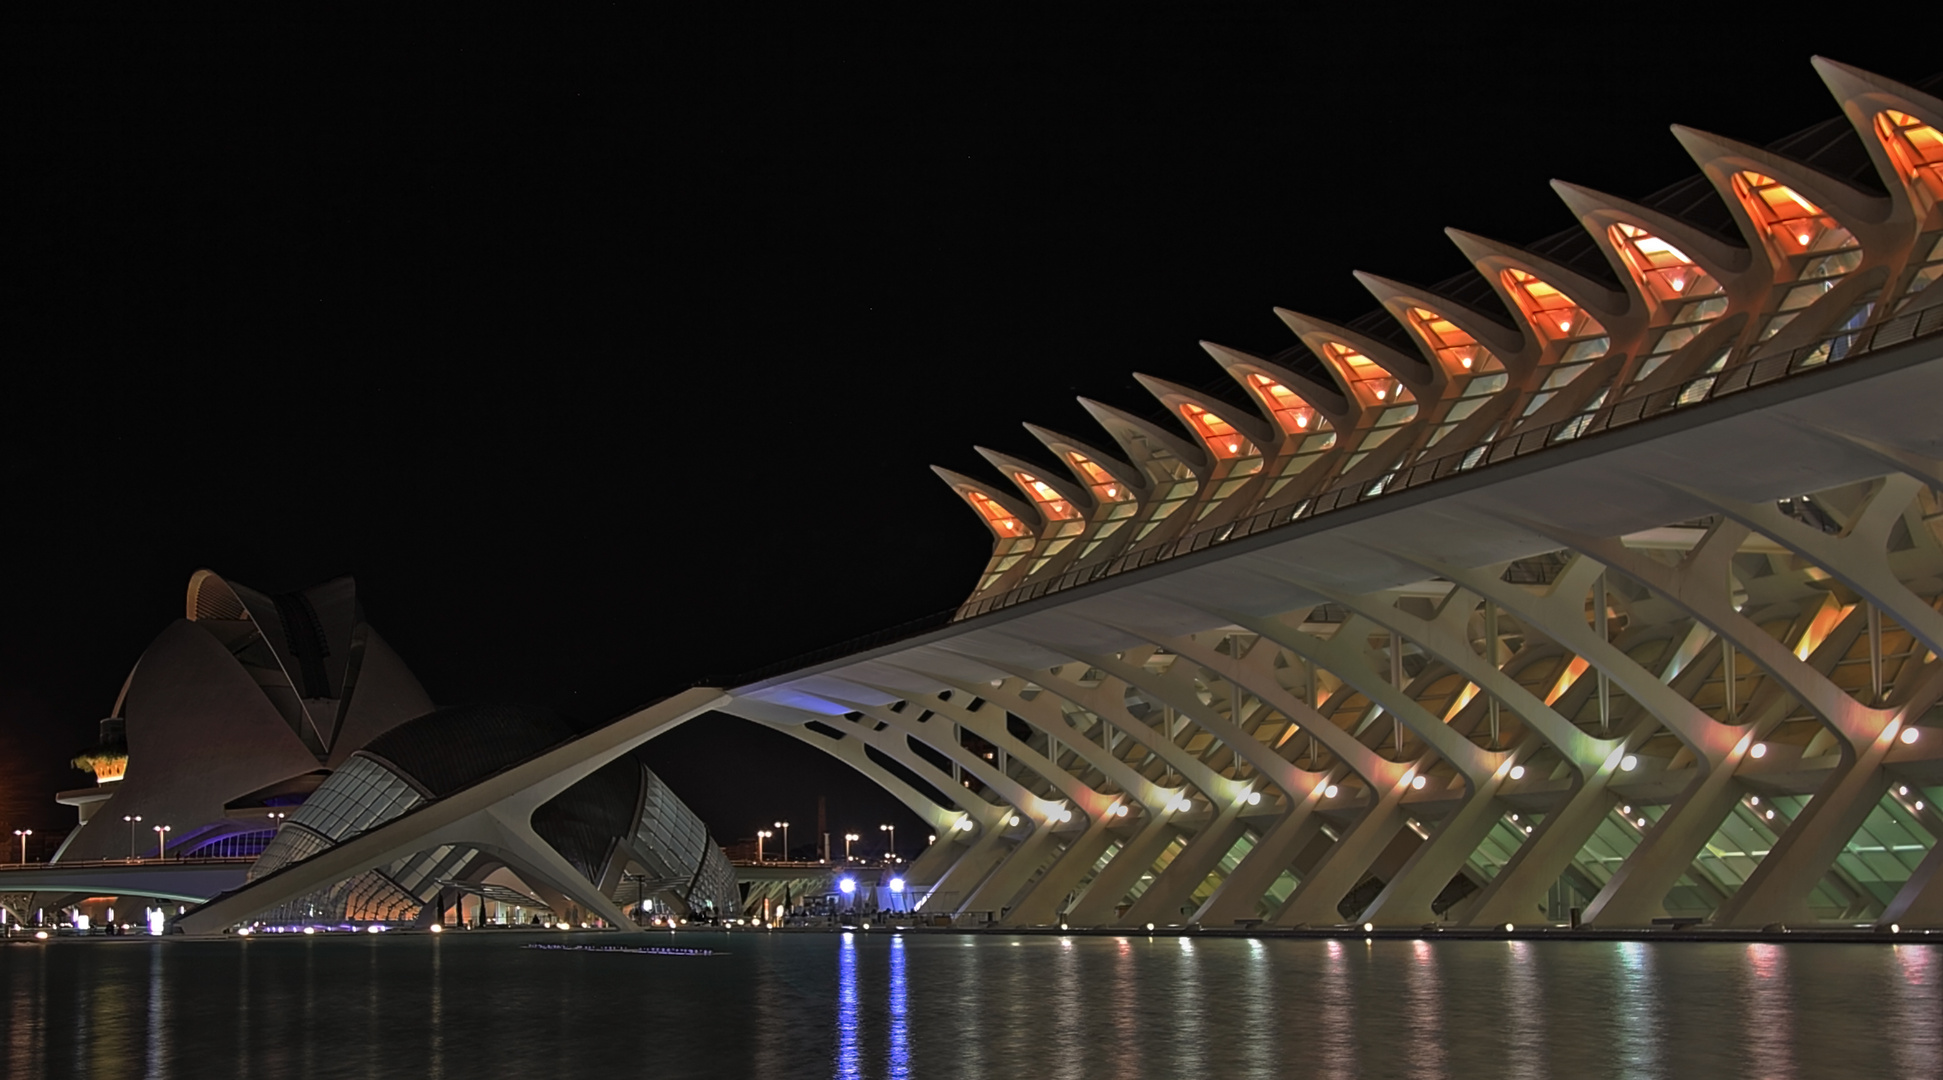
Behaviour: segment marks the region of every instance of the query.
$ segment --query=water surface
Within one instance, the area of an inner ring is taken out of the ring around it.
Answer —
[[[564,1077],[1103,1078],[1251,1077],[1763,1078],[1943,1077],[1943,947],[1914,945],[1295,940],[932,935],[873,932],[845,936],[785,934],[555,935],[548,942],[712,947],[710,957],[525,950],[526,935],[488,933],[203,941],[131,939],[0,945],[0,1060],[8,1077]]]

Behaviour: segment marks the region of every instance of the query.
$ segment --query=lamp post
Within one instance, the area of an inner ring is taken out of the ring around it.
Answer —
[[[127,823],[129,840],[128,849],[130,860],[138,860],[139,856],[136,849],[135,832],[135,825],[143,820],[140,815],[124,815],[123,821]]]
[[[272,812],[267,815],[272,822],[274,831],[280,832],[281,826],[283,822],[289,815],[283,812]]]
[[[880,826],[880,831],[886,831],[889,835],[889,840],[888,857],[895,860],[895,826],[890,824],[884,824]]]
[[[843,837],[845,844],[845,863],[851,862],[851,847],[852,843],[861,839],[860,834],[853,833],[845,833]]]
[[[21,853],[20,858],[20,863],[24,865],[27,861],[26,856],[26,849],[27,837],[33,834],[33,830],[29,829],[15,829],[14,833],[19,839]]]
[[[758,842],[758,863],[764,861],[763,846],[764,841],[774,834],[768,830],[758,830],[756,835]]]
[[[165,857],[166,833],[172,830],[172,827],[167,825],[152,826],[152,830],[156,832],[158,837],[158,860]]]
[[[788,838],[789,823],[785,820],[774,823],[774,827],[782,831],[783,845],[781,853],[781,860],[787,862],[790,858],[790,850]]]

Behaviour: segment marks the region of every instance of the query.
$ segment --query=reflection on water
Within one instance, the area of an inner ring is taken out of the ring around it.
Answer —
[[[1943,954],[1934,946],[1407,941],[964,936],[862,932],[844,935],[688,935],[682,942],[721,950],[708,958],[525,951],[520,935],[477,934],[203,942],[127,939],[0,946],[0,1074],[12,1077],[378,1077],[648,1075],[663,1077],[965,1078],[1381,1077],[1772,1077],[1943,1077]]]

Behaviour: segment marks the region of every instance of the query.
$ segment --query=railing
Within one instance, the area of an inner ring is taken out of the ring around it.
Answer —
[[[1373,480],[1339,485],[1289,506],[1267,510],[1236,521],[1187,534],[1171,542],[1129,552],[1105,562],[1069,570],[1064,574],[793,657],[715,685],[742,686],[832,659],[883,646],[949,625],[1206,549],[1447,478],[1521,458],[1559,444],[1615,430],[1871,353],[1943,332],[1943,306],[1896,317],[1875,326],[1844,332],[1781,354],[1746,359],[1720,372],[1698,376],[1674,387],[1626,399],[1600,411],[1584,412],[1554,423],[1395,469]]]
[[[142,857],[86,860],[63,860],[58,862],[0,863],[0,871],[93,869],[108,868],[123,869],[133,867],[163,867],[176,868],[186,866],[239,864],[246,865],[255,862],[255,856],[182,858],[171,856],[160,858]]]

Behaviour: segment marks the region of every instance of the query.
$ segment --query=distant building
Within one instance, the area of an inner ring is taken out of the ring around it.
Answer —
[[[482,705],[437,711],[417,680],[364,617],[351,579],[343,578],[296,593],[268,596],[203,570],[190,580],[184,617],[166,628],[135,665],[102,729],[101,743],[75,758],[98,777],[96,786],[59,794],[83,819],[36,881],[60,882],[65,871],[92,894],[106,891],[99,860],[129,860],[127,892],[158,888],[154,860],[252,859],[247,880],[255,884],[576,737],[573,724],[544,710]],[[529,811],[511,830],[499,827],[396,855],[271,904],[253,915],[295,923],[423,922],[439,918],[617,918],[622,908],[649,903],[681,915],[709,915],[738,906],[733,869],[695,815],[633,755],[615,755]],[[15,909],[67,906],[82,899],[39,884],[40,897]]]

